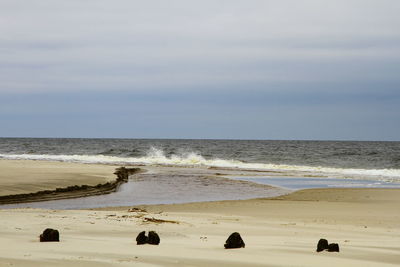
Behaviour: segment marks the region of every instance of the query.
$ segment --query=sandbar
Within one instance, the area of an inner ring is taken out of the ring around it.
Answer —
[[[43,190],[54,190],[59,187],[64,187],[76,185],[96,185],[100,183],[112,182],[117,177],[113,174],[119,166],[111,165],[89,164],[58,162],[23,160],[0,160],[0,196],[16,194],[20,194],[31,193]]]

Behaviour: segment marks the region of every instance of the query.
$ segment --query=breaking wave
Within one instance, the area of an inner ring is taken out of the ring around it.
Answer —
[[[386,181],[400,181],[400,169],[365,169],[312,166],[287,165],[283,164],[259,163],[250,163],[237,160],[216,158],[212,159],[206,159],[200,154],[193,152],[185,152],[178,155],[174,155],[166,156],[163,150],[152,147],[145,156],[139,157],[124,157],[105,155],[62,155],[40,154],[0,154],[0,159],[25,160],[32,160],[55,161],[65,162],[88,163],[113,164],[133,164],[183,166],[194,167],[198,166],[241,169],[249,170],[272,171],[280,171],[292,175],[303,175],[308,174],[346,178],[374,179],[378,179]]]

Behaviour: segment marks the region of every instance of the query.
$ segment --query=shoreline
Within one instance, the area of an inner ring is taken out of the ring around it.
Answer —
[[[202,168],[192,168],[157,166],[139,166],[142,174],[133,176],[114,194],[105,194],[115,191],[117,185],[110,179],[108,173],[116,167],[108,165],[36,161],[0,160],[0,204],[11,205],[3,208],[13,208],[23,207],[27,203],[26,207],[43,207],[53,209],[74,209],[91,208],[107,206],[121,206],[135,203],[139,204],[180,203],[229,199],[247,199],[261,197],[275,196],[289,192],[289,190],[244,181],[240,181],[227,178],[214,169]],[[238,170],[227,170],[223,173],[248,174],[250,171]],[[24,194],[9,194],[17,190],[26,190]],[[13,174],[13,179],[8,178],[6,174]],[[81,198],[88,196],[95,196],[97,197]],[[66,186],[60,186],[61,182]],[[85,183],[88,186],[80,186]],[[47,202],[42,205],[43,200]],[[133,168],[138,166],[128,166]],[[66,199],[65,201],[56,201]]]
[[[0,196],[0,205],[15,204],[46,201],[77,198],[108,194],[116,191],[120,185],[127,182],[129,178],[129,176],[144,171],[139,168],[130,168],[120,167],[115,170],[114,174],[118,177],[114,181],[106,182],[108,183],[98,184],[94,186],[85,184],[81,185],[74,185],[66,187],[59,187],[54,190],[46,190],[29,193],[22,194],[18,194],[6,195]]]
[[[116,191],[120,185],[127,182],[129,175],[145,171],[138,168],[126,168],[121,166],[111,165],[72,163],[43,161],[21,160],[7,160],[1,159],[0,164],[0,205],[37,202],[50,200],[67,199],[106,194],[111,193]]]
[[[146,173],[156,177],[164,174],[171,175],[199,175],[201,172],[207,180],[203,182],[208,184],[210,177],[221,179],[234,181],[243,186],[250,183],[258,187],[263,187],[275,188],[282,191],[281,193],[266,197],[260,196],[237,198],[226,198],[227,201],[232,200],[271,199],[277,200],[287,195],[305,190],[313,189],[326,190],[326,187],[317,187],[290,189],[277,185],[272,185],[237,179],[230,179],[229,176],[248,176],[255,170],[239,170],[224,168],[208,167],[210,168],[195,168],[193,172],[178,173],[182,170],[186,169],[190,170],[193,168],[185,168],[181,166],[148,166],[144,169],[133,166],[129,168],[104,164],[58,162],[50,161],[24,160],[11,160],[1,159],[0,162],[0,195],[0,205],[19,204],[58,200],[69,199],[75,199],[86,197],[106,195],[110,193],[116,192],[119,186],[127,182],[129,175],[137,173]],[[156,202],[137,205],[156,205],[183,204],[188,203],[224,201],[224,198],[219,198],[206,200],[205,198],[198,200],[192,200],[172,202]],[[11,171],[14,175],[13,180],[12,188],[7,190],[10,181],[4,181],[5,174],[9,174],[8,165],[11,165]],[[93,207],[81,207],[81,209],[99,209],[119,206],[124,207],[128,204],[122,203],[118,203],[113,205]],[[115,180],[110,179],[108,174],[104,173],[104,168],[108,170],[115,167],[113,174],[117,176]],[[23,187],[27,193],[15,194],[10,194],[15,187],[19,189]],[[133,180],[144,181],[149,180],[149,176],[144,175],[143,177],[138,177]],[[332,193],[335,189],[343,190],[352,189],[352,187],[330,188]],[[277,172],[273,171],[269,172],[259,171],[264,173],[264,175],[272,175]],[[39,188],[44,187],[46,189],[34,191],[32,184]],[[47,190],[46,185],[50,180],[52,188]],[[98,182],[100,177],[107,177],[104,182]],[[24,167],[16,169],[14,165],[22,165]],[[32,170],[37,171],[36,175],[30,175]],[[80,179],[72,180],[72,175]],[[63,182],[67,186],[58,186]],[[78,206],[69,209],[79,209]],[[40,178],[36,185],[36,178]],[[61,207],[54,207],[53,209],[58,209]],[[30,185],[25,188],[25,184]],[[220,171],[226,171],[222,174]],[[28,175],[30,179],[26,179]],[[135,183],[135,187],[139,186]],[[86,176],[86,179],[81,179]]]

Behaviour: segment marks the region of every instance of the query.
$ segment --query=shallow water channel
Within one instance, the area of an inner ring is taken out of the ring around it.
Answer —
[[[265,197],[272,197],[290,193],[295,190],[311,188],[400,188],[400,183],[372,180],[318,177],[307,177],[294,174],[287,176],[281,173],[272,173],[235,169],[223,169],[219,170],[206,168],[188,168],[160,166],[156,167],[145,167],[147,172],[132,175],[127,183],[121,185],[115,193],[81,198],[28,203],[5,205],[0,206],[0,208],[24,208],[28,207],[35,208],[58,209],[82,209],[117,206],[132,206],[146,204],[166,204],[208,201],[231,200],[247,199]]]
[[[27,203],[6,205],[0,206],[0,208],[22,208],[26,207],[35,208],[62,209],[81,209],[116,206],[129,206],[145,204],[163,204],[226,200],[246,199],[264,197],[272,197],[288,193],[290,190],[279,188],[257,183],[226,178],[220,175],[215,175],[215,172],[207,169],[189,168],[167,168],[152,168],[147,171],[149,172],[132,175],[127,183],[121,185],[115,193],[81,198]]]

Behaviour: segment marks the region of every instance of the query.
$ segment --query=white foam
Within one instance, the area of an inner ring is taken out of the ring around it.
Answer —
[[[193,166],[220,167],[227,168],[232,168],[270,171],[280,171],[288,173],[289,175],[298,174],[306,174],[310,173],[320,175],[327,175],[340,178],[373,179],[377,179],[385,181],[400,181],[400,169],[366,169],[344,168],[339,168],[316,166],[306,166],[278,164],[260,163],[246,163],[238,160],[220,159],[206,159],[199,154],[194,152],[187,152],[180,155],[172,155],[168,158],[162,150],[152,147],[145,157],[123,157],[99,155],[61,155],[39,154],[0,154],[0,158],[8,159],[56,161],[67,162],[90,163],[113,164],[135,164],[158,165]]]

